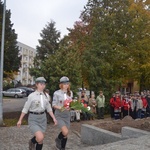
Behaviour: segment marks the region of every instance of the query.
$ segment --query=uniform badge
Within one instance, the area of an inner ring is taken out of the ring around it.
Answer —
[[[36,100],[38,101],[35,101],[36,108],[37,107],[41,106],[40,105],[40,101]]]

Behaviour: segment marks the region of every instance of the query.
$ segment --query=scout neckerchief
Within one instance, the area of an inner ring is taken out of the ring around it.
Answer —
[[[44,110],[44,107],[43,96],[41,92],[40,95],[40,100],[41,106]]]

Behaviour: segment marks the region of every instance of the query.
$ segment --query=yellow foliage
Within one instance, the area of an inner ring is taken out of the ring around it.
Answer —
[[[4,71],[4,76],[5,76],[4,80],[8,82],[10,82],[15,79],[15,76],[18,75],[18,72],[14,71],[8,72]]]

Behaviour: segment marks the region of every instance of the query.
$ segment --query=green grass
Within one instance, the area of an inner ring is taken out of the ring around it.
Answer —
[[[16,119],[4,119],[4,126],[9,127],[18,125],[17,124],[18,120]],[[27,121],[25,120],[23,120],[22,125],[27,125]]]
[[[9,99],[13,97],[11,97],[3,97],[3,99]]]

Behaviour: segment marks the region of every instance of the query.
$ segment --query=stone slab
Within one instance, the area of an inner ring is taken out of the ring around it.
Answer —
[[[123,140],[125,138],[137,138],[141,136],[150,134],[150,132],[138,129],[130,127],[122,127],[121,133],[122,135]]]
[[[144,135],[146,136],[142,136],[138,138],[134,138],[123,140],[116,142],[107,144],[94,146],[90,146],[85,148],[82,148],[82,150],[150,150],[150,135]]]
[[[86,144],[91,145],[97,145],[109,143],[115,142],[121,140],[122,136],[121,138],[121,135],[114,133],[113,132],[102,129],[99,128],[91,125],[83,124],[82,123],[81,130],[81,141]]]

